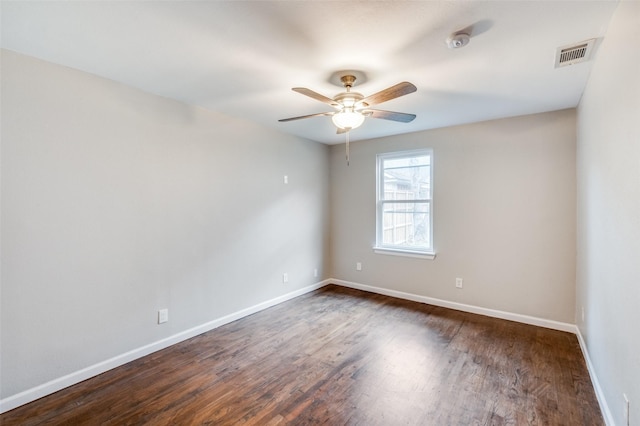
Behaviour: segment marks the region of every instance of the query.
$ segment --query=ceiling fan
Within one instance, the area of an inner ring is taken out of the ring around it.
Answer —
[[[346,90],[331,98],[327,97],[307,88],[298,87],[292,88],[292,90],[334,107],[336,111],[325,112],[295,117],[280,119],[279,122],[285,122],[319,116],[331,116],[333,124],[337,127],[337,134],[346,133],[362,125],[366,117],[375,118],[407,123],[415,119],[416,115],[404,113],[374,109],[369,107],[415,92],[417,90],[416,86],[408,82],[403,82],[366,97],[359,93],[350,91],[356,80],[355,75],[347,74],[339,78]]]

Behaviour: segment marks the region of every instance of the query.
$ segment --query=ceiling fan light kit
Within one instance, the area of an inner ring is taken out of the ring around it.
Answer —
[[[363,123],[366,117],[360,112],[353,110],[353,107],[348,107],[344,110],[336,113],[332,116],[332,121],[334,125],[340,129],[344,130],[349,129],[351,130],[360,127]]]
[[[346,90],[333,98],[339,104],[341,109],[332,115],[332,122],[338,129],[347,130],[355,129],[363,124],[365,116],[361,111],[356,109],[358,105],[362,100],[364,98],[362,94],[349,91],[355,82],[356,77],[352,75],[345,75],[340,78]]]

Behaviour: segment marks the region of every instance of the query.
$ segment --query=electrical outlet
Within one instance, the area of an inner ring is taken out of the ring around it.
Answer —
[[[286,175],[284,175],[283,180],[284,184],[288,184],[288,176]]]
[[[629,400],[626,394],[623,393],[623,401],[624,423],[626,426],[630,426],[630,405]]]
[[[461,278],[456,278],[455,284],[456,288],[461,289],[463,288],[463,279]]]
[[[314,277],[318,278],[316,277],[318,277],[318,270],[316,267],[313,272]]]
[[[361,271],[362,269],[362,264],[361,262],[357,262],[356,265],[356,269],[357,271]]]
[[[160,309],[158,312],[158,324],[160,324],[168,322],[168,309]]]
[[[283,283],[288,283],[289,280],[288,273],[283,273],[282,279],[283,281]]]

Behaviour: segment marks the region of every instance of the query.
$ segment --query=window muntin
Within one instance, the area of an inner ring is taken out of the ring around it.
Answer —
[[[378,154],[377,175],[377,228],[376,249],[385,249],[415,253],[433,254],[432,233],[432,160],[433,156],[431,150],[418,150],[393,153]]]

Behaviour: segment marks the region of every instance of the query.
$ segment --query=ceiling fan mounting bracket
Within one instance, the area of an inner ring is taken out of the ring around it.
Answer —
[[[363,71],[355,70],[340,70],[332,73],[329,78],[328,81],[332,84],[342,88],[346,87],[343,78],[353,78],[353,81],[351,83],[351,87],[365,83],[368,80],[366,75]]]
[[[341,77],[341,80],[344,86],[347,90],[351,88],[355,84],[356,78],[355,76],[351,75],[345,75]]]

